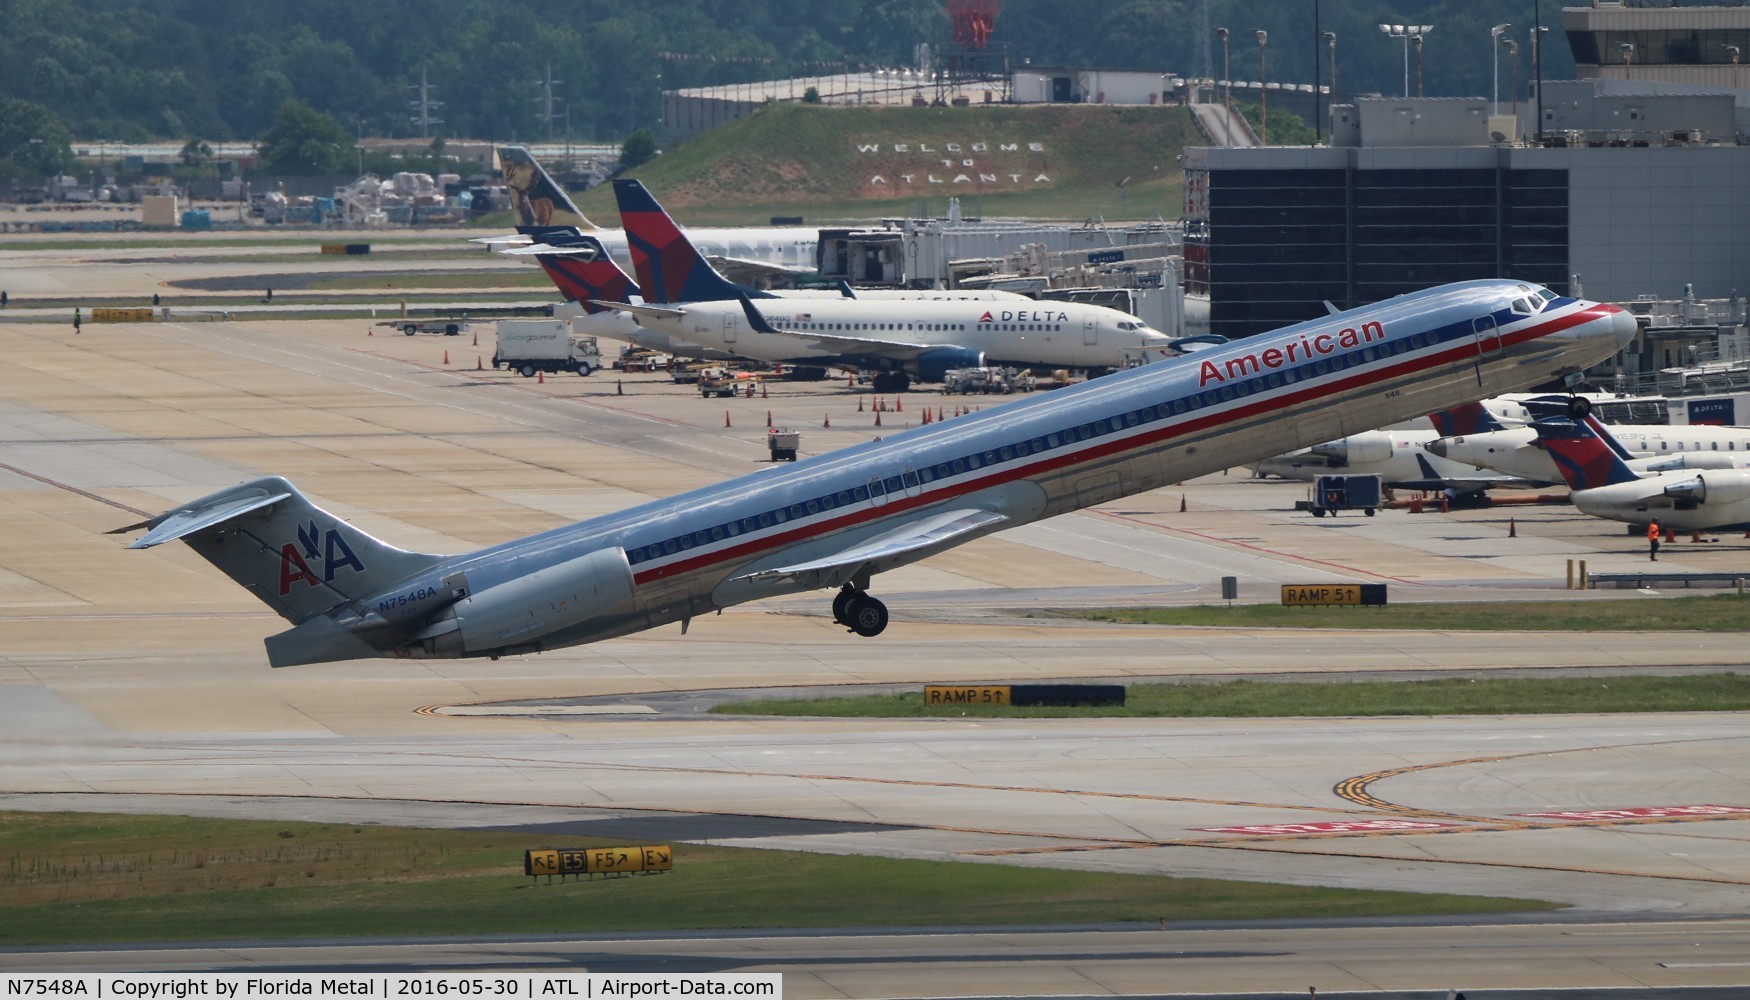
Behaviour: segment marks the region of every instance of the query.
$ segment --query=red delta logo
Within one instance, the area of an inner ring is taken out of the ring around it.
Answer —
[[[1303,362],[1384,339],[1387,335],[1378,321],[1368,321],[1359,328],[1345,328],[1336,333],[1320,333],[1310,337],[1303,335],[1281,347],[1271,347],[1262,351],[1232,357],[1221,368],[1213,361],[1203,361],[1199,370],[1199,389],[1209,384],[1258,374],[1267,369],[1274,369]]]
[[[365,572],[365,567],[335,527],[321,533],[314,522],[298,527],[296,541],[281,545],[279,595],[283,597],[290,595],[294,584],[302,582],[311,588],[332,582],[338,570],[348,567],[359,573]],[[319,579],[313,568],[313,563],[321,563],[322,571]]]

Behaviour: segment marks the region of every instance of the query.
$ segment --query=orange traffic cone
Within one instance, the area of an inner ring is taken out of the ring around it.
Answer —
[[[881,412],[878,409],[875,414],[874,425],[876,427],[882,426]]]
[[[864,412],[863,398],[859,395],[858,402],[858,412]]]
[[[760,384],[761,398],[769,398],[769,393],[767,385],[762,379]]]
[[[943,412],[940,406],[938,406],[936,414],[936,420],[940,421],[944,419]]]
[[[537,382],[543,384],[544,384],[544,370],[542,371],[538,371],[537,376]]]
[[[931,414],[929,409],[927,406],[924,412],[923,410],[922,421],[923,424],[927,424],[931,423]]]
[[[1186,512],[1187,510],[1186,498],[1184,494],[1182,494],[1181,499],[1181,504],[1179,510],[1181,512]]]
[[[896,395],[895,406],[895,412],[903,412],[903,406],[902,397]]]
[[[1667,527],[1665,530],[1665,536],[1664,541],[1668,543],[1674,543],[1676,539],[1675,536],[1675,532],[1673,528]]]
[[[1697,531],[1692,532],[1692,542],[1695,543],[1702,542],[1701,533],[1698,529]]]
[[[823,421],[823,428],[830,428],[830,415],[827,415]]]
[[[447,349],[443,353],[443,359],[442,363],[446,366],[450,365],[450,360],[449,355]]]
[[[478,371],[483,370],[483,361],[481,356],[477,355],[477,359],[476,370]]]
[[[1509,538],[1517,538],[1516,529],[1516,523],[1515,519],[1510,517],[1509,526]]]
[[[768,409],[766,417],[766,426],[769,428],[773,427],[773,420],[771,411]]]
[[[374,336],[374,331],[371,327],[367,327],[367,337]]]
[[[725,421],[724,426],[727,428],[732,426],[730,412],[727,408],[725,411]]]
[[[478,332],[474,330],[473,335],[473,341],[472,346],[478,346]]]

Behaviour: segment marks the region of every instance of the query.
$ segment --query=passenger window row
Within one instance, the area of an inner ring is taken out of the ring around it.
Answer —
[[[1437,345],[1462,330],[1465,337],[1470,335],[1468,322],[1373,345],[1287,369],[1260,374],[1163,403],[975,453],[938,462],[884,478],[872,477],[867,484],[837,491],[628,550],[629,561],[635,565],[702,546],[890,496],[920,490],[924,485],[1090,441],[1102,437],[1373,361]]]

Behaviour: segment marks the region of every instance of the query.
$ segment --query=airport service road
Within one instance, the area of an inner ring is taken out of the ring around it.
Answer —
[[[1157,930],[975,930],[962,932],[592,936],[587,942],[554,938],[425,943],[299,944],[0,950],[0,970],[107,972],[364,972],[424,970],[491,975],[518,971],[611,973],[662,971],[671,974],[781,972],[788,1000],[843,998],[1187,996],[1241,1000],[1296,1000],[1316,986],[1320,997],[1443,1000],[1453,988],[1479,1000],[1595,1000],[1602,995],[1648,1000],[1735,1000],[1750,977],[1750,922],[1722,921],[1392,926],[1359,924],[1325,927],[1300,925]]]

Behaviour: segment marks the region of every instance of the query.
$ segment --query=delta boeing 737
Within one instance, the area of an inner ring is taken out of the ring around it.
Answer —
[[[875,636],[888,624],[887,608],[869,592],[872,577],[988,534],[1399,420],[1568,376],[1617,352],[1636,331],[1632,315],[1511,280],[1478,280],[1418,292],[900,434],[461,555],[419,554],[388,546],[313,504],[282,478],[268,476],[222,490],[120,531],[148,529],[130,548],[145,548],[180,539],[293,623],[265,642],[273,666],[373,657],[491,657],[548,650],[622,636],[754,600],[833,587],[835,618],[860,635]]]

